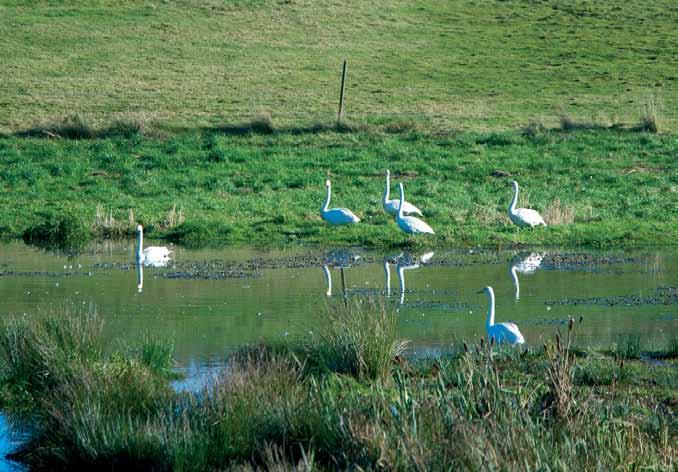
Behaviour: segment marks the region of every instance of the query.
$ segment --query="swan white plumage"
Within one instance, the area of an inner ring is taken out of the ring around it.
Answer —
[[[167,247],[151,246],[143,249],[143,229],[142,225],[137,225],[137,263],[149,266],[160,267],[166,265],[169,260],[169,256],[171,252]]]
[[[490,340],[494,339],[496,343],[506,342],[512,345],[521,344],[525,343],[525,339],[519,329],[514,323],[506,322],[494,324],[495,306],[495,296],[492,287],[487,286],[483,290],[477,293],[485,293],[488,298],[489,304],[486,323],[486,329],[487,335]]]
[[[547,226],[541,215],[536,211],[532,209],[522,208],[516,208],[519,191],[519,187],[517,181],[512,181],[513,192],[513,197],[509,206],[508,215],[512,222],[518,226],[533,227],[540,225]]]
[[[409,234],[435,234],[432,228],[422,220],[418,218],[410,216],[405,216],[403,211],[405,199],[404,191],[404,187],[402,183],[399,183],[400,197],[400,207],[396,219],[396,221],[401,230]]]
[[[326,180],[326,197],[322,207],[321,208],[321,217],[332,225],[344,225],[357,223],[361,221],[352,211],[346,208],[336,208],[328,209],[331,196],[331,185],[330,180]]]
[[[385,188],[382,201],[382,205],[385,211],[389,214],[396,216],[398,213],[400,206],[400,201],[397,199],[389,199],[390,195],[390,171],[386,169],[386,179]],[[403,210],[404,214],[416,214],[423,217],[422,211],[415,206],[405,201]]]

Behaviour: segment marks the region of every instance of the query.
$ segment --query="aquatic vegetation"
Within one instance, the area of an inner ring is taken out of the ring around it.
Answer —
[[[674,440],[678,433],[675,415],[676,368],[672,364],[648,369],[640,361],[628,360],[621,366],[613,357],[571,349],[572,323],[565,343],[558,338],[544,350],[517,351],[482,341],[479,346],[465,345],[452,354],[434,359],[408,360],[393,349],[392,318],[381,306],[343,306],[309,347],[308,341],[256,346],[234,353],[220,378],[198,393],[173,393],[165,375],[169,345],[141,341],[149,347],[106,355],[98,325],[85,320],[60,325],[16,319],[3,325],[0,358],[4,361],[16,358],[6,346],[24,345],[29,353],[42,352],[47,339],[61,355],[74,352],[69,368],[73,375],[56,375],[48,389],[29,382],[23,385],[42,401],[31,401],[34,434],[11,457],[40,468],[66,468],[106,466],[161,470],[218,470],[229,468],[313,467],[323,470],[344,470],[348,468],[399,470],[454,468],[519,470],[526,467],[572,470],[643,468],[671,470],[678,458]],[[26,354],[32,361],[16,362],[0,376],[0,391],[6,392],[17,378],[45,369],[45,356]],[[26,396],[2,396],[3,406],[12,414],[28,401]],[[590,376],[612,371],[611,383],[582,381],[581,371]],[[78,360],[96,353],[97,359]],[[76,342],[86,332],[83,345]],[[339,318],[349,326],[341,328]]]

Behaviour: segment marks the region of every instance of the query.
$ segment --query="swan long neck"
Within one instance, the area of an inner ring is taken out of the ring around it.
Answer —
[[[321,209],[321,213],[323,213],[327,212],[329,206],[331,194],[331,187],[330,185],[326,185],[326,196],[323,205]]]
[[[391,288],[391,284],[390,269],[388,261],[384,261],[384,268],[386,284],[386,295],[390,297]]]
[[[509,208],[509,212],[511,213],[515,212],[515,208],[517,203],[519,191],[519,187],[516,183],[513,187],[513,191],[514,191],[512,200],[511,201]]]
[[[137,259],[137,263],[141,263],[143,256],[143,231],[140,227],[137,231],[137,250],[136,255]]]
[[[388,170],[386,174],[385,184],[385,188],[383,196],[383,203],[386,204],[386,203],[389,199],[390,195],[390,176]]]
[[[398,219],[402,219],[404,215],[404,202],[405,198],[404,193],[404,187],[402,183],[401,183],[399,187],[400,193],[400,198],[398,214]]]
[[[486,325],[488,328],[494,325],[495,305],[495,297],[493,291],[489,291],[488,293],[489,305],[488,309]]]

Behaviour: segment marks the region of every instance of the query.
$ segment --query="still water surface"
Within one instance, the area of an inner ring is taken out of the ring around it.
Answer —
[[[94,311],[105,320],[107,336],[133,338],[145,332],[172,336],[176,341],[176,357],[184,368],[194,369],[220,361],[229,350],[247,343],[284,336],[309,336],[322,325],[328,304],[349,297],[378,297],[398,311],[400,335],[412,341],[413,350],[421,354],[434,353],[456,341],[476,339],[483,334],[487,306],[485,296],[475,293],[487,284],[493,286],[497,297],[497,321],[515,321],[529,344],[540,344],[570,317],[585,317],[576,337],[578,345],[607,347],[622,335],[637,334],[648,344],[664,342],[678,331],[678,248],[656,248],[624,252],[542,251],[538,252],[441,250],[426,254],[376,253],[360,250],[309,250],[297,247],[286,250],[263,251],[247,249],[192,250],[174,247],[173,259],[167,267],[144,267],[141,275],[135,264],[133,243],[104,243],[73,257],[47,252],[16,242],[0,245],[0,316],[37,316],[64,309]]]
[[[607,347],[625,335],[639,335],[645,347],[661,346],[678,333],[678,248],[653,248],[631,251],[594,252],[565,250],[532,251],[438,250],[431,253],[377,253],[361,250],[310,250],[299,246],[285,250],[224,249],[198,250],[175,248],[168,266],[137,268],[133,243],[101,243],[74,257],[48,252],[16,242],[0,244],[0,317],[21,316],[37,317],[61,310],[95,312],[105,320],[106,335],[131,340],[146,332],[175,338],[177,361],[188,377],[174,387],[193,391],[209,380],[228,352],[239,346],[263,339],[312,336],[323,324],[328,304],[356,297],[378,297],[397,312],[400,335],[412,341],[412,355],[433,355],[460,340],[474,340],[483,335],[487,306],[484,296],[476,292],[488,284],[494,287],[497,298],[497,320],[517,322],[528,344],[540,344],[572,317],[584,316],[575,341],[580,346]],[[10,446],[4,420],[0,415],[0,458]],[[11,466],[0,459],[0,471]]]

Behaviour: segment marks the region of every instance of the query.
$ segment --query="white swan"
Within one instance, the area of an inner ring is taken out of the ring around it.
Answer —
[[[137,225],[137,263],[148,266],[159,267],[165,266],[168,262],[171,251],[167,247],[151,246],[143,249],[143,229],[142,225]]]
[[[515,299],[519,301],[520,295],[520,285],[517,273],[528,274],[534,273],[539,267],[543,259],[543,255],[539,253],[533,252],[526,257],[518,256],[511,261],[509,270],[515,289]]]
[[[489,300],[489,306],[487,316],[486,327],[487,335],[490,340],[494,339],[498,343],[506,342],[513,345],[526,343],[525,342],[524,338],[516,324],[507,322],[494,324],[495,306],[495,296],[492,287],[488,286],[477,293],[485,293]]]
[[[386,177],[385,190],[383,195],[382,204],[385,211],[389,214],[396,216],[398,213],[400,206],[400,201],[397,199],[389,199],[390,193],[390,171],[386,169]],[[423,216],[422,212],[415,206],[405,201],[403,212],[406,214],[416,214],[420,216]]]
[[[397,223],[401,230],[409,234],[435,234],[432,228],[422,220],[411,216],[405,216],[403,211],[405,199],[404,192],[404,188],[402,183],[399,183],[400,197],[400,205],[396,220]]]
[[[512,181],[513,195],[508,211],[509,217],[513,223],[519,226],[525,226],[534,227],[540,225],[547,226],[540,214],[535,210],[523,208],[516,208],[519,191],[519,187],[517,181]]]
[[[330,180],[326,180],[326,198],[321,209],[321,217],[332,225],[344,225],[357,223],[361,221],[352,211],[346,208],[336,208],[328,209],[331,195],[331,185]]]

